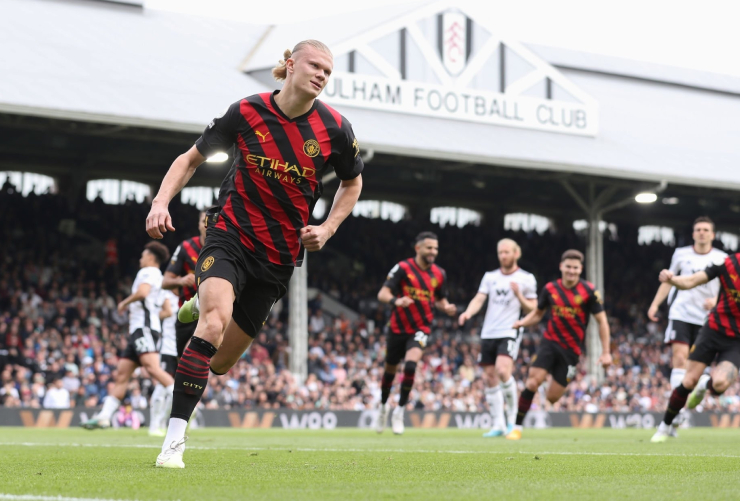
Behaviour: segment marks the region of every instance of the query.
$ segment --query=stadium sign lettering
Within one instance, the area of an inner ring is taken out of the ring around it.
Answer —
[[[323,92],[322,99],[331,105],[341,105],[430,117],[541,130],[588,136],[596,136],[597,128],[596,117],[597,111],[594,105],[553,100],[521,95],[511,96],[505,94],[402,80],[391,80],[387,78],[343,72],[335,72]]]

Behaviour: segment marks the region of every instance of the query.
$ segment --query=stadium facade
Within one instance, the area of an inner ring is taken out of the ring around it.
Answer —
[[[114,176],[156,186],[175,155],[189,146],[209,121],[229,104],[245,96],[278,88],[269,71],[285,50],[304,38],[318,38],[333,48],[336,70],[322,98],[351,120],[368,164],[364,196],[401,202],[417,212],[447,205],[473,208],[492,218],[513,210],[545,214],[568,223],[585,217],[591,224],[588,277],[599,285],[604,272],[598,223],[609,212],[613,218],[674,225],[710,211],[721,229],[736,230],[740,181],[740,123],[740,79],[530,44],[497,36],[496,20],[473,18],[451,2],[387,7],[291,25],[268,26],[203,18],[102,1],[58,0],[6,0],[3,4],[4,29],[0,36],[4,57],[0,62],[0,171],[32,171],[55,177],[60,190],[73,196],[88,180]],[[638,191],[663,191],[681,199],[680,207],[636,207],[633,198]],[[193,179],[195,184],[217,187],[224,171],[208,166]]]

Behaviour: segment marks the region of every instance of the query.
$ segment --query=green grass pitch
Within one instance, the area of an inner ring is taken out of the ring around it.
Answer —
[[[740,498],[740,429],[682,429],[680,438],[661,444],[650,444],[652,430],[576,429],[527,430],[520,442],[483,438],[478,430],[408,429],[404,436],[378,435],[371,430],[339,429],[333,431],[209,429],[192,431],[184,459],[185,470],[164,470],[153,467],[162,440],[148,437],[145,431],[107,430],[0,428],[0,500],[79,500],[166,500],[299,499],[304,500],[425,499],[548,499],[711,500]]]

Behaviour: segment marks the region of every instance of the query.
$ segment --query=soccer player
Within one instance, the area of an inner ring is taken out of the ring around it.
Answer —
[[[394,305],[386,333],[386,355],[384,372],[381,385],[381,402],[376,429],[377,433],[382,433],[386,425],[390,407],[387,401],[394,381],[399,363],[405,359],[399,402],[392,415],[392,429],[394,434],[402,434],[404,430],[404,408],[407,403],[414,381],[416,369],[431,330],[435,307],[450,316],[456,315],[456,307],[446,299],[447,291],[446,272],[434,263],[438,254],[438,238],[433,232],[422,232],[415,239],[415,257],[399,262],[392,268],[378,294],[378,301]]]
[[[665,335],[665,343],[670,344],[672,352],[672,368],[670,378],[671,389],[677,388],[684,378],[690,349],[694,344],[710,309],[715,305],[719,287],[719,280],[713,280],[704,285],[690,290],[673,290],[668,317],[669,320]],[[711,246],[715,237],[714,224],[709,217],[699,217],[694,221],[693,228],[694,245],[678,248],[674,252],[669,269],[675,275],[686,276],[704,270],[716,260],[724,259],[727,254]],[[661,284],[648,311],[648,317],[653,321],[658,321],[657,313],[659,307],[672,291],[671,283],[666,282]],[[684,419],[682,414],[672,422],[671,436],[676,437],[678,427]]]
[[[275,302],[284,295],[295,266],[302,265],[304,251],[319,251],[351,212],[361,192],[363,164],[351,124],[340,114],[317,99],[333,70],[333,57],[327,46],[315,39],[298,43],[272,71],[276,79],[285,81],[282,90],[249,96],[236,102],[208,125],[193,147],[174,161],[164,179],[147,218],[147,231],[153,238],[162,238],[162,233],[174,230],[168,208],[169,202],[186,184],[198,166],[208,157],[236,145],[234,162],[221,186],[218,209],[207,213],[207,241],[200,253],[196,268],[197,295],[182,306],[178,317],[181,321],[199,318],[196,330],[179,361],[171,414],[162,450],[155,464],[160,467],[182,468],[187,421],[205,390],[210,370],[216,374],[224,374],[235,364],[257,335]],[[321,177],[330,165],[341,181],[326,221],[317,226],[308,225],[309,215],[322,192]]]
[[[719,277],[720,287],[716,305],[709,314],[707,320],[689,354],[686,372],[682,381],[672,392],[664,417],[650,442],[665,442],[671,435],[673,421],[688,401],[688,408],[693,410],[702,400],[707,390],[714,395],[721,395],[737,378],[740,365],[740,252],[722,259],[718,259],[705,270],[685,276],[678,276],[671,270],[662,270],[659,277],[660,281],[682,290],[689,290],[704,285]],[[710,377],[702,373],[715,359],[717,363]]]
[[[182,242],[173,253],[172,258],[164,274],[162,288],[168,290],[179,289],[179,305],[177,309],[196,294],[195,279],[195,267],[206,237],[206,212],[200,212],[198,221],[199,235],[188,239]],[[187,344],[194,332],[197,324],[193,322],[184,323],[175,318],[176,352],[177,357],[174,361],[173,375],[177,365],[177,361],[182,355]]]
[[[537,308],[529,313],[525,318],[514,323],[513,329],[537,325],[549,309],[551,314],[539,348],[531,363],[524,389],[519,399],[515,428],[505,437],[511,440],[521,440],[523,422],[537,390],[549,373],[552,377],[546,396],[551,403],[557,402],[576,373],[578,361],[583,350],[587,325],[591,314],[597,320],[602,347],[602,353],[598,361],[606,368],[613,362],[610,352],[610,330],[600,294],[591,283],[581,279],[584,257],[580,251],[568,250],[562,255],[560,265],[561,279],[547,283],[540,293]]]
[[[178,355],[176,333],[176,319],[179,306],[179,298],[172,290],[162,289],[160,293],[160,304],[162,304],[162,312],[160,316],[162,329],[161,340],[159,351],[160,355],[160,367],[174,379],[177,366]],[[150,400],[150,410],[149,435],[165,437],[164,427],[166,428],[166,416],[170,409],[168,407],[171,403],[171,393],[169,399],[167,389],[157,381]]]
[[[537,288],[535,276],[518,267],[518,261],[521,257],[521,250],[518,244],[509,238],[498,241],[497,250],[500,268],[484,274],[478,292],[466,309],[459,317],[459,325],[463,326],[468,320],[478,313],[488,298],[488,305],[481,333],[481,357],[480,364],[484,367],[485,395],[493,420],[493,427],[483,437],[497,437],[511,432],[515,424],[517,409],[517,391],[516,382],[512,374],[521,339],[521,331],[512,328],[513,323],[537,307]],[[504,401],[506,401],[506,418],[504,418]]]
[[[127,344],[118,362],[114,381],[116,386],[104,400],[102,410],[81,425],[85,428],[91,430],[110,427],[111,419],[125,396],[129,382],[134,371],[139,366],[144,367],[152,378],[164,387],[167,395],[172,396],[174,381],[173,377],[161,368],[157,347],[161,331],[160,314],[161,304],[159,299],[162,280],[160,266],[168,260],[169,252],[165,246],[158,242],[151,242],[146,245],[139,261],[140,268],[132,286],[132,293],[118,304],[117,310],[122,313],[128,308],[129,316],[129,335]]]

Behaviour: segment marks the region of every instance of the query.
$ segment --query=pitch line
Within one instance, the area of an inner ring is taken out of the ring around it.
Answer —
[[[82,498],[76,497],[54,496],[32,495],[34,494],[17,495],[0,493],[0,500],[27,501],[137,501],[135,500],[108,499],[96,498]]]
[[[227,446],[221,447],[188,445],[185,449],[189,450],[220,451],[218,450],[248,451],[337,452],[374,453],[372,452],[389,453],[455,454],[518,454],[576,456],[622,456],[626,457],[633,456],[637,457],[648,456],[666,457],[733,458],[738,459],[740,455],[722,454],[695,454],[673,453],[602,452],[582,451],[545,451],[481,450],[429,450],[421,449],[417,450],[397,449],[325,448],[283,447],[233,447]],[[146,444],[99,444],[77,443],[45,443],[23,442],[0,442],[0,446],[47,447],[116,448],[162,449],[160,445]],[[56,500],[59,498],[48,498]],[[657,445],[656,449],[662,446]]]

